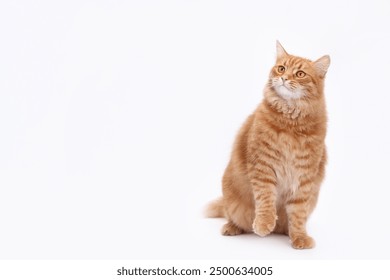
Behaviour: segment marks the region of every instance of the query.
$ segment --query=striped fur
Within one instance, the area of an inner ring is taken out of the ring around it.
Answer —
[[[316,204],[325,169],[326,155],[325,139],[327,118],[323,91],[325,75],[330,63],[329,56],[324,56],[315,62],[288,54],[277,41],[277,60],[269,75],[269,80],[264,90],[264,99],[253,114],[249,116],[240,130],[236,138],[230,160],[223,176],[223,197],[209,205],[208,216],[225,217],[228,221],[222,228],[222,235],[235,235],[247,232],[254,232],[262,237],[274,232],[289,235],[293,247],[299,249],[314,247],[314,240],[306,233],[306,222]]]

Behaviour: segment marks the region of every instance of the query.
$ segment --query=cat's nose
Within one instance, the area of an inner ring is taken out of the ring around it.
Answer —
[[[283,82],[288,80],[289,79],[285,76],[282,76],[281,78]]]

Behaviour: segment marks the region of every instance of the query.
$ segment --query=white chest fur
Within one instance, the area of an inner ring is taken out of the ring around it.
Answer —
[[[277,182],[277,188],[278,200],[277,198],[278,203],[284,203],[288,199],[292,197],[296,192],[299,186],[300,170],[295,167],[294,163],[294,159],[295,155],[292,151],[286,151],[277,166],[275,166],[275,171]]]

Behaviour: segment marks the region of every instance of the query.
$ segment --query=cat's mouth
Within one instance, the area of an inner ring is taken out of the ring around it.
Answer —
[[[293,99],[297,99],[301,97],[302,95],[303,94],[299,91],[293,90],[287,85],[283,84],[276,87],[275,88],[276,91],[278,95],[284,99],[289,100]]]
[[[299,99],[303,96],[303,92],[300,88],[296,86],[292,86],[289,81],[278,78],[272,80],[272,86],[279,97],[285,100]]]
[[[290,91],[291,91],[290,87],[289,87],[285,84],[283,84],[278,87],[282,87]]]
[[[285,92],[287,91],[291,93],[292,95],[294,92],[288,84],[283,83],[283,84],[278,85],[274,88],[278,91],[282,91]]]

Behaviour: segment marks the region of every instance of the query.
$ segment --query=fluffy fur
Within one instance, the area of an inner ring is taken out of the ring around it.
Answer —
[[[247,232],[253,232],[263,237],[273,232],[289,235],[293,247],[299,249],[314,247],[314,240],[306,233],[306,223],[317,202],[320,186],[324,176],[327,155],[325,143],[327,117],[323,90],[325,75],[330,63],[330,56],[324,56],[314,62],[307,59],[288,54],[277,41],[277,58],[275,66],[271,70],[268,82],[264,90],[264,99],[253,114],[249,116],[241,128],[236,138],[230,160],[224,174],[222,182],[224,196],[208,205],[207,213],[209,217],[225,217],[228,221],[222,228],[222,235],[236,235]]]

